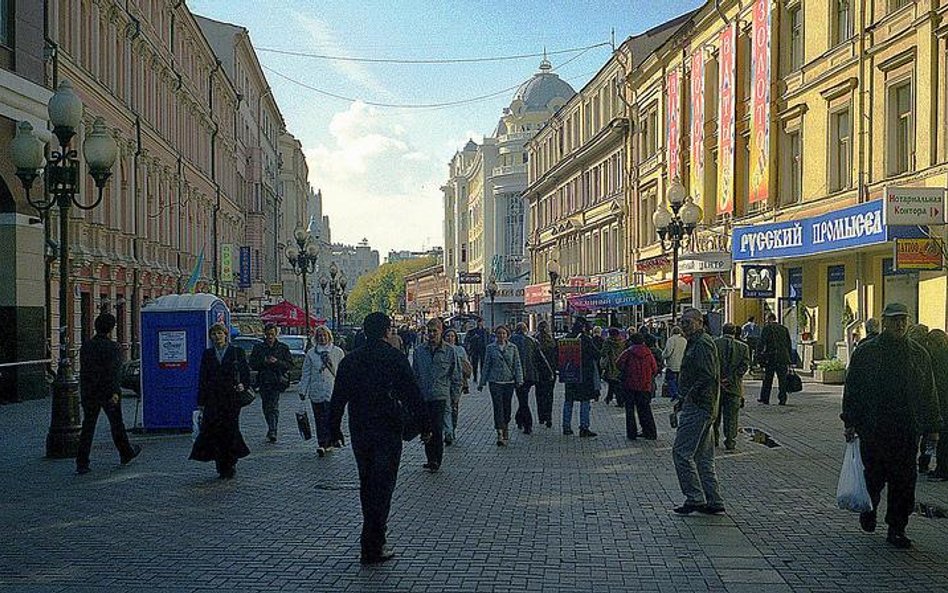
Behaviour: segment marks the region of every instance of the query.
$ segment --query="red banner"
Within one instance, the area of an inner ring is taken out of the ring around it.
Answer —
[[[751,161],[748,203],[766,202],[769,196],[770,146],[770,84],[771,62],[771,0],[757,0],[753,8],[752,51],[752,90],[751,107],[752,111],[749,156]]]
[[[668,165],[668,180],[680,178],[681,118],[681,95],[680,91],[681,77],[681,71],[676,68],[667,73],[666,138]]]
[[[704,144],[705,96],[705,69],[703,48],[698,47],[691,56],[691,97],[692,113],[690,138],[691,136],[691,146],[690,171],[691,175],[690,190],[696,204],[703,205],[702,201],[704,181]]]
[[[735,131],[735,51],[737,31],[736,23],[732,22],[720,34],[719,94],[718,173],[717,214],[733,213],[734,209]]]

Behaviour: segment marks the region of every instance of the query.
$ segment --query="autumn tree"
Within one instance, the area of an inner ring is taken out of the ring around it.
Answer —
[[[380,311],[392,315],[399,311],[401,301],[405,293],[405,276],[430,266],[436,265],[437,261],[433,258],[422,258],[386,263],[375,270],[360,277],[348,297],[347,302],[347,317],[351,323],[360,325],[365,317],[370,313]]]

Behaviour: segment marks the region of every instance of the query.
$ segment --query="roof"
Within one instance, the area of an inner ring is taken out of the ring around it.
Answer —
[[[532,112],[554,110],[571,98],[576,93],[570,84],[560,78],[556,73],[552,72],[552,67],[545,57],[540,64],[538,72],[520,86],[514,96],[513,102],[521,101],[523,105],[523,112]],[[556,99],[560,99],[555,106],[551,110],[551,105]]]
[[[222,303],[224,302],[215,295],[204,293],[196,293],[192,294],[173,294],[161,296],[150,303],[143,308],[143,312],[169,312],[192,311],[209,311],[216,303]]]

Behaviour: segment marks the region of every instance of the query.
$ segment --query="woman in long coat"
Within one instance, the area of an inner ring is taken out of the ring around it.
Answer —
[[[590,401],[600,396],[598,385],[598,367],[597,363],[600,357],[600,352],[589,333],[589,325],[585,319],[579,318],[574,323],[572,330],[567,337],[579,340],[581,345],[581,364],[582,374],[580,383],[565,383],[565,398],[563,410],[563,435],[573,435],[571,426],[574,401],[580,403],[580,437],[594,437],[598,435],[590,430]]]
[[[198,406],[202,412],[199,433],[189,458],[198,461],[215,461],[217,470],[222,479],[234,478],[237,460],[247,456],[250,452],[240,432],[239,423],[240,405],[237,394],[250,384],[250,370],[243,351],[239,348],[231,346],[228,342],[229,332],[223,324],[217,323],[210,328],[209,333],[213,346],[204,351],[201,362],[199,377]]]

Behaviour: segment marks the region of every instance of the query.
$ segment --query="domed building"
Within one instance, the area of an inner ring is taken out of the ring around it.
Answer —
[[[527,184],[527,159],[524,146],[552,115],[575,95],[575,90],[554,72],[545,55],[536,73],[518,88],[509,105],[503,112],[492,134],[479,145],[471,140],[451,159],[449,180],[442,188],[444,199],[445,274],[451,284],[449,289],[458,310],[481,314],[491,325],[514,322],[523,318],[523,291],[529,275],[529,265],[525,258],[526,214],[521,195]],[[493,299],[487,296],[491,278],[496,281],[496,292]]]

